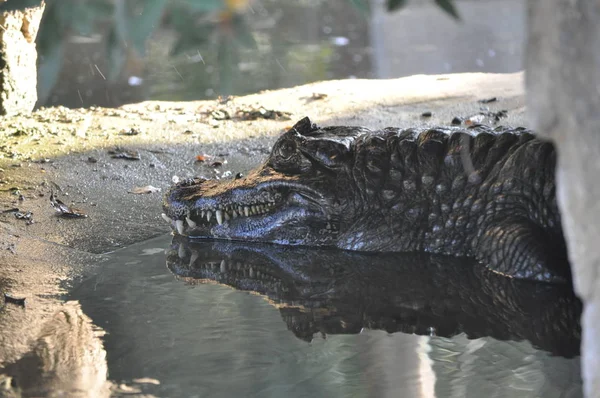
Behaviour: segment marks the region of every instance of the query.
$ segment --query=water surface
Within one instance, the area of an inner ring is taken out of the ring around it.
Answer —
[[[262,245],[250,245],[204,242],[190,245],[185,241],[163,236],[113,253],[102,269],[71,292],[95,323],[108,331],[105,340],[110,380],[128,383],[139,377],[160,379],[161,385],[147,385],[144,391],[163,397],[282,397],[566,397],[582,396],[578,353],[580,304],[568,289],[509,280],[459,261],[420,255],[362,255],[348,252],[299,249]]]

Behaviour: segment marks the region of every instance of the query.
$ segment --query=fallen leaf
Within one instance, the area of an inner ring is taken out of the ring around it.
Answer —
[[[118,392],[129,394],[139,394],[143,391],[142,390],[136,387],[129,386],[123,383],[121,384],[119,384],[117,391]]]
[[[324,93],[319,93],[313,92],[311,96],[307,97],[302,97],[307,103],[310,102],[324,99],[328,97],[328,95]]]
[[[131,380],[135,383],[142,384],[147,384],[160,385],[160,381],[156,379],[145,377],[143,378],[138,378]],[[161,252],[163,251],[162,249]]]
[[[223,96],[219,95],[217,98],[217,102],[222,105],[226,104],[235,98],[232,96]]]
[[[465,122],[466,125],[480,124],[481,123],[485,120],[485,115],[481,114],[477,114],[479,115],[474,115],[468,118]]]
[[[140,155],[138,151],[131,150],[127,150],[122,148],[116,148],[116,149],[108,151],[112,158],[116,158],[130,160],[139,160],[141,159]]]
[[[211,111],[211,115],[214,120],[227,120],[231,119],[231,117],[227,111],[222,109],[219,109],[212,112]]]
[[[17,305],[24,307],[26,302],[26,298],[20,298],[14,297],[8,294],[4,293],[4,299],[5,303],[9,303]]]
[[[20,208],[11,208],[9,209],[3,210],[2,213],[12,213],[21,211],[18,209]]]
[[[61,215],[66,217],[77,218],[86,218],[89,216],[80,210],[69,206],[65,204],[56,197],[52,191],[50,198],[50,203],[55,210]]]
[[[23,213],[24,212],[17,211],[19,212],[15,212],[14,214],[17,219],[31,220],[32,216],[32,212],[28,211]]]
[[[161,189],[150,185],[146,185],[148,186],[140,187],[135,187],[128,193],[137,194],[148,194],[161,191]]]
[[[120,131],[119,135],[132,136],[140,134],[141,132],[140,130],[134,127],[133,127],[128,130],[124,130],[126,129]]]

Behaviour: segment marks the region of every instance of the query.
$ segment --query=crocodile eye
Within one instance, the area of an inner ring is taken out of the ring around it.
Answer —
[[[278,154],[282,159],[287,160],[291,158],[294,154],[296,154],[297,147],[295,142],[290,140],[282,144],[279,148]]]
[[[274,147],[269,159],[269,163],[274,169],[282,172],[294,174],[306,172],[311,169],[311,162],[302,153],[300,149],[300,143],[292,139],[285,139],[281,141]]]

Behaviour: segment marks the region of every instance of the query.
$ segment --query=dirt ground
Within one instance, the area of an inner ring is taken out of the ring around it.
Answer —
[[[0,367],[13,363],[31,350],[43,327],[64,304],[61,297],[78,276],[102,265],[103,253],[169,232],[169,226],[160,218],[162,195],[175,176],[182,178],[201,175],[212,177],[233,174],[248,169],[265,157],[277,136],[305,115],[319,125],[361,125],[371,128],[391,126],[448,125],[455,117],[493,124],[526,125],[523,91],[523,74],[467,74],[436,76],[418,76],[389,80],[350,80],[322,82],[298,87],[215,101],[181,102],[146,102],[113,109],[100,108],[80,109],[54,108],[40,109],[32,114],[0,119],[0,258],[0,292],[9,295],[0,311]],[[68,207],[77,208],[85,217],[62,216],[51,204],[51,199],[58,199]],[[144,194],[130,193],[137,188],[157,191]],[[25,298],[25,306],[15,300]]]

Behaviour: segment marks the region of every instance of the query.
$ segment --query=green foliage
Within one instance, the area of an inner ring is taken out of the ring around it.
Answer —
[[[139,1],[128,1],[125,5],[129,8],[115,13],[116,25],[120,27],[121,31],[120,35],[121,39],[131,44],[138,54],[144,55],[146,43],[152,34],[159,26],[163,15],[166,11],[168,0],[146,0],[142,3]],[[142,12],[136,13],[136,9]]]
[[[446,12],[456,19],[460,19],[457,11],[452,1],[453,0],[435,0],[435,3]]]
[[[217,10],[223,9],[224,4],[222,0],[180,0],[183,9],[187,9],[192,12],[211,12]]]
[[[39,54],[39,59],[38,74],[44,78],[38,80],[38,97],[44,99],[49,95],[54,85],[58,78],[62,65],[65,41],[59,31],[64,28],[64,22],[55,8],[51,7],[47,7],[44,13],[41,26],[37,38],[37,50]],[[49,26],[53,26],[58,27],[55,29],[45,29]]]
[[[108,77],[109,81],[115,81],[119,76],[126,61],[127,54],[125,48],[119,43],[122,43],[121,36],[122,38],[122,33],[117,24],[110,30],[107,39],[106,46],[108,65]]]
[[[370,11],[369,5],[367,0],[348,0],[350,3],[364,15],[369,15]]]
[[[187,34],[179,35],[170,53],[176,55],[184,53],[189,51],[194,50],[203,45],[207,42],[214,31],[216,27],[215,23],[209,20],[200,19],[194,14],[190,13],[184,9],[175,9],[171,11],[168,23],[171,27],[177,31],[182,31],[188,29]]]
[[[458,20],[459,19],[459,15],[454,5],[453,0],[434,0],[437,5],[444,11],[450,15],[454,18]],[[387,8],[389,12],[397,11],[407,5],[408,0],[387,0]]]
[[[118,78],[129,56],[145,56],[147,42],[157,29],[166,22],[176,33],[178,38],[172,51],[176,54],[199,48],[217,29],[218,21],[206,17],[227,11],[225,0],[48,0],[37,42],[40,59],[40,98],[44,98],[58,79],[64,53],[65,42],[70,35],[91,36],[95,34],[106,34],[106,56],[109,66],[107,76],[110,81]],[[241,15],[233,14],[231,23],[235,39],[225,42],[226,46],[231,46],[233,42],[251,48],[256,46],[252,33]],[[22,9],[26,3],[37,3],[32,0],[9,0],[4,4],[5,8]]]
[[[392,12],[397,10],[405,6],[407,2],[407,0],[388,0],[387,4],[387,8],[389,12]]]
[[[106,58],[108,62],[107,78],[113,81],[121,76],[123,68],[127,63],[128,57],[144,57],[149,40],[159,27],[168,27],[176,33],[175,41],[170,50],[171,55],[178,56],[193,53],[200,53],[200,49],[211,45],[215,46],[220,79],[222,83],[230,81],[240,60],[240,51],[257,51],[255,35],[247,23],[244,15],[227,8],[227,0],[48,0],[37,41],[40,62],[39,97],[44,99],[57,81],[62,66],[66,41],[72,35],[89,36],[106,35]],[[41,0],[8,0],[0,4],[0,10],[14,10],[40,5]],[[458,14],[452,0],[433,0],[437,5],[448,14],[458,19]],[[366,16],[370,12],[368,0],[348,0],[352,6]],[[392,12],[407,5],[408,0],[387,0],[387,9]],[[222,87],[223,94],[228,92],[227,87]]]
[[[453,0],[434,0],[437,5],[444,11],[457,20],[460,19],[459,15],[454,5]],[[392,12],[397,11],[404,7],[408,4],[408,0],[386,0],[386,6],[388,12]],[[362,14],[368,15],[370,11],[369,5],[367,0],[348,0],[350,4],[360,11]]]
[[[45,46],[44,51],[43,62],[40,62],[38,68],[38,74],[44,78],[38,80],[37,86],[38,92],[38,98],[43,99],[48,97],[58,78],[61,69],[64,52],[64,41],[59,39],[51,43],[50,44],[51,39],[47,38],[48,45]]]
[[[0,4],[0,11],[9,11],[22,10],[28,8],[38,7],[42,4],[42,0],[7,0]]]

